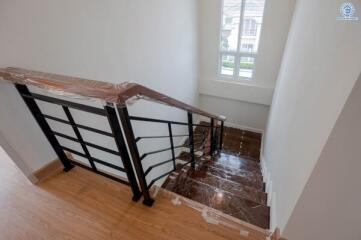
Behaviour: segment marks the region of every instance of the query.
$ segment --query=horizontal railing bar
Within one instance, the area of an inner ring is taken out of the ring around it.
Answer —
[[[125,172],[125,169],[120,167],[107,162],[101,160],[93,157],[91,157],[91,161],[92,159],[93,161],[98,163],[115,169],[120,171]],[[86,158],[88,157],[84,154],[75,150],[62,146],[60,147],[64,149],[64,150],[72,153],[82,157]]]
[[[75,126],[77,126],[79,128],[90,131],[103,135],[111,137],[113,137],[113,134],[111,133],[100,130],[93,128],[89,127],[79,124],[75,124]],[[59,118],[44,114],[43,116],[48,119],[63,123],[69,125],[74,126],[70,122]]]
[[[93,157],[90,158],[95,162],[103,165],[117,170],[122,172],[126,172],[124,168],[120,167],[115,165],[101,160]]]
[[[118,152],[114,150],[103,147],[95,144],[84,141],[84,143],[88,146],[102,151],[107,152],[114,155],[120,156],[119,152]]]
[[[140,160],[143,160],[146,156],[158,153],[167,151],[172,150],[171,146],[170,148],[167,148],[154,151],[146,153],[145,153],[141,156]],[[175,146],[174,149],[183,148],[190,147],[187,145],[178,145],[180,146]]]
[[[83,143],[88,146],[102,151],[110,153],[115,155],[120,156],[119,152],[103,147],[89,142],[84,141]],[[53,134],[75,142],[82,143],[81,141],[80,141],[76,138],[60,133],[59,132],[53,131]]]
[[[138,137],[136,138],[136,142],[140,141],[142,139],[149,139],[164,138],[168,138],[171,136],[167,135],[165,136],[146,136]],[[183,134],[185,135],[173,135],[173,138],[180,137],[190,136],[187,134]],[[193,134],[196,136],[202,136],[202,134]]]
[[[88,170],[97,174],[108,178],[115,181],[129,186],[130,184],[130,183],[124,180],[111,175],[101,171],[98,171],[94,172],[92,168],[87,166],[83,164],[78,162],[79,161],[70,160],[71,164],[72,162],[73,164]]]
[[[125,172],[125,169],[107,162],[103,161],[93,157],[91,157],[91,160],[98,163],[115,169],[120,171]],[[62,146],[61,147],[62,149],[66,151],[70,152],[74,154],[82,157],[86,158],[88,157],[84,154],[75,150]],[[89,169],[93,170],[92,168]]]
[[[188,125],[188,123],[183,122],[171,121],[158,119],[146,118],[144,117],[130,116],[130,120],[138,121],[151,122],[164,123],[168,124],[169,123],[177,125]],[[192,124],[192,126],[203,127],[205,127],[210,128],[211,126],[200,124]]]
[[[30,94],[32,95],[23,94],[21,95],[27,98],[37,99],[38,100],[46,102],[63,106],[65,106],[83,111],[87,112],[104,116],[107,116],[106,111],[103,109],[98,108],[86,105],[76,103],[47,96],[34,93]]]
[[[156,119],[141,117],[133,116],[129,116],[130,120],[141,121],[152,122],[163,123],[167,123],[167,124],[169,123],[179,125],[188,125],[188,123],[182,122],[172,121]]]
[[[53,134],[60,137],[76,142],[80,143],[80,141],[78,139],[65,134],[60,133],[55,131],[52,131]]]
[[[152,165],[145,171],[145,175],[147,176],[153,168],[161,166],[165,164],[173,161],[173,159],[168,159],[170,160],[167,160],[163,162],[156,164]]]
[[[180,165],[180,169],[181,168],[193,162],[192,160],[190,161],[189,161],[185,163]]]
[[[160,179],[168,175],[174,171],[175,170],[172,170],[168,172],[164,174],[163,174],[160,176],[152,180],[150,184],[148,185],[148,189],[151,188],[154,183]]]
[[[64,146],[60,146],[62,149],[69,152],[82,157],[86,158],[88,157],[84,154],[78,151],[68,148]]]

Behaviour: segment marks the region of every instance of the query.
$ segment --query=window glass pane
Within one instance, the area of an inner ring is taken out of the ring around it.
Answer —
[[[230,55],[222,55],[221,68],[221,74],[224,75],[233,76],[234,72],[235,63],[235,59],[234,56]]]
[[[240,59],[240,63],[239,76],[241,77],[248,78],[252,78],[253,74],[253,73],[255,58],[251,57],[241,57]]]
[[[264,4],[264,0],[245,0],[245,4],[243,18],[242,30],[240,46],[240,51],[243,52],[253,53],[257,53],[260,37],[262,22],[263,18]]]
[[[240,0],[224,0],[223,11],[222,21],[221,38],[221,49],[224,51],[237,51],[238,40],[239,30],[240,19],[241,5],[242,1]]]

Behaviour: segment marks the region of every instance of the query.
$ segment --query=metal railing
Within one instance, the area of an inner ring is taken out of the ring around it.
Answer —
[[[27,85],[15,84],[16,88],[45,135],[60,160],[64,166],[64,171],[69,171],[76,165],[92,171],[103,176],[130,186],[133,192],[133,200],[136,201],[141,197],[141,193],[138,187],[136,179],[120,126],[113,103],[110,103],[102,109],[63,100],[34,93],[30,92]],[[107,118],[112,132],[108,132],[90,127],[82,125],[76,123],[69,109],[71,108],[102,116]],[[82,129],[113,138],[119,151],[115,151],[84,140],[79,129]],[[61,106],[68,120],[61,119],[50,115],[43,114],[35,100],[37,100]],[[119,156],[119,160],[123,162],[123,168],[91,156],[88,147],[90,147]],[[70,125],[75,133],[76,138],[53,130],[48,123],[47,119]],[[94,163],[103,165],[118,171],[126,173],[127,180],[122,179],[99,170]],[[80,144],[84,154],[78,151],[61,145],[56,137],[61,137]],[[66,151],[87,159],[89,162],[90,167],[72,159],[68,158],[64,151]]]
[[[213,118],[210,125],[198,124],[193,123],[193,114],[188,111],[187,116],[188,122],[182,122],[165,120],[135,116],[130,116],[126,106],[121,106],[118,110],[123,127],[125,135],[137,174],[140,186],[144,199],[143,203],[146,205],[151,206],[155,200],[150,197],[149,189],[159,180],[165,177],[176,170],[176,161],[178,158],[175,153],[175,149],[185,148],[189,149],[190,159],[188,162],[182,164],[182,166],[190,164],[194,168],[196,163],[195,152],[195,146],[199,144],[204,152],[207,139],[204,132],[201,134],[194,134],[194,128],[197,127],[208,128],[210,135],[209,139],[210,151],[208,154],[212,155],[216,150],[222,148],[222,142],[218,142],[216,138],[217,134],[216,133],[218,129],[222,133],[223,123],[219,126],[215,126],[215,122]],[[168,135],[140,136],[135,137],[132,124],[133,121],[159,123],[167,125],[168,131]],[[163,139],[165,138],[169,138],[169,147],[158,149],[140,154],[138,144],[143,139]],[[168,151],[170,151],[172,158],[149,166],[144,170],[143,163],[148,156]],[[146,178],[152,170],[168,163],[173,163],[173,167],[172,170],[166,172],[152,179],[148,183]],[[183,134],[173,135],[173,127],[175,125],[188,127],[188,134]],[[188,137],[187,143],[175,146],[174,143],[174,138],[178,138],[181,137]],[[194,141],[194,136],[201,136],[201,140],[199,143]]]
[[[133,200],[138,201],[143,195],[143,203],[151,207],[155,199],[151,198],[149,190],[156,182],[176,170],[178,157],[175,150],[185,148],[189,150],[190,160],[182,163],[181,166],[190,164],[193,169],[196,165],[195,151],[197,146],[205,154],[212,155],[223,146],[223,129],[225,118],[213,115],[139,85],[134,84],[128,85],[115,85],[108,83],[49,74],[19,69],[10,68],[8,69],[0,69],[0,77],[13,83],[52,147],[63,165],[66,172],[70,170],[76,165],[111,179],[130,186],[133,194]],[[185,111],[187,115],[188,122],[170,121],[129,115],[126,100],[133,96],[139,96],[139,94]],[[43,89],[60,91],[64,93],[75,94],[91,98],[97,98],[106,102],[103,108],[98,108],[31,92],[26,85],[32,85]],[[98,115],[106,118],[110,128],[110,132],[84,125],[75,121],[70,109],[74,109]],[[165,124],[168,129],[168,135],[140,136],[135,137],[131,121],[160,123]],[[140,155],[137,143],[145,139],[166,139],[169,138],[169,147],[146,152]],[[115,143],[117,151],[85,140],[80,130],[84,130],[112,138]],[[45,102],[60,106],[66,117],[65,119],[43,113],[39,107],[37,101]],[[103,159],[98,159],[91,154],[89,147],[117,156],[122,166],[118,166]],[[170,151],[171,158],[161,162],[151,165],[144,169],[143,162],[149,156]],[[71,127],[76,137],[52,129],[49,124],[49,120],[65,124]],[[147,181],[146,177],[155,169],[168,163],[173,163],[173,168]],[[83,152],[61,145],[56,137],[63,138],[79,144]],[[99,169],[97,164],[108,167],[115,171],[125,173],[126,179],[116,175],[108,173]],[[193,123],[193,113],[209,118],[211,124]],[[186,126],[188,134],[173,134],[174,126]],[[67,156],[66,152],[85,158],[89,164],[85,164]],[[187,144],[175,145],[174,138],[188,137]],[[198,127],[204,129],[201,133],[194,133],[194,129]],[[200,136],[201,142],[195,142],[195,138]]]

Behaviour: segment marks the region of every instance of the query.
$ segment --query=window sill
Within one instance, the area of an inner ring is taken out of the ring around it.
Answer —
[[[214,80],[201,80],[199,86],[199,90],[200,94],[208,95],[218,97],[235,100],[265,105],[271,105],[274,89],[274,88],[256,85],[252,80],[243,81],[239,81],[231,79],[224,80],[224,78],[220,79]]]
[[[220,75],[219,73],[218,78],[219,79],[215,81],[222,81],[234,83],[249,83],[253,81],[253,78],[249,78],[243,77],[235,78],[232,76]]]

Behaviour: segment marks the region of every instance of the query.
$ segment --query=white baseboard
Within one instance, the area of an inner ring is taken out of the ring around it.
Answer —
[[[233,123],[231,123],[226,120],[224,123],[224,124],[226,127],[230,127],[239,129],[243,130],[250,131],[263,134],[264,132],[264,130],[247,126]],[[199,117],[199,122],[202,121],[204,121],[209,122],[210,120],[209,118],[202,116]]]
[[[261,155],[261,162],[260,160],[261,165],[261,169],[263,177],[263,179],[266,184],[266,192],[268,196],[267,200],[267,204],[270,208],[270,229],[272,233],[277,227],[276,207],[276,192],[273,191],[273,185],[271,175],[267,166],[267,163],[262,153]]]
[[[243,125],[232,123],[226,121],[224,124],[226,127],[230,127],[239,129],[249,131],[263,134],[264,132],[264,130],[256,128],[250,127]]]

